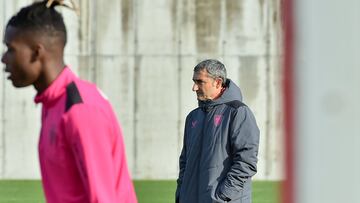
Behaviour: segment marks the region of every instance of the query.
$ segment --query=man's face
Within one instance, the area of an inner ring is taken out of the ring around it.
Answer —
[[[197,72],[194,72],[193,77],[194,84],[192,88],[192,90],[196,92],[197,96],[197,99],[201,101],[208,100],[212,100],[216,98],[220,95],[222,87],[221,84],[221,79],[214,79],[209,76],[207,71],[204,69]]]
[[[41,72],[39,63],[36,58],[36,54],[31,45],[31,40],[29,34],[21,34],[21,30],[11,26],[8,26],[6,29],[4,39],[3,41],[7,48],[6,52],[2,54],[1,62],[5,64],[5,72],[9,73],[8,79],[12,81],[12,84],[16,87],[25,87],[34,84],[34,82],[38,80]]]

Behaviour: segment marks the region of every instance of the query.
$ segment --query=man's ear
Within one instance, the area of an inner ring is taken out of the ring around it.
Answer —
[[[216,88],[221,88],[222,86],[222,82],[223,82],[221,78],[217,78],[216,81]]]
[[[42,58],[43,58],[46,52],[44,51],[46,51],[44,45],[40,43],[35,44],[32,48],[32,51],[31,62],[34,62],[41,59]]]

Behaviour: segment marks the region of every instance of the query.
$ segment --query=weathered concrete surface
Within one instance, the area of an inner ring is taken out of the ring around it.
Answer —
[[[228,74],[242,89],[245,102],[254,110],[261,132],[258,179],[282,179],[282,148],[281,63],[281,41],[279,15],[280,0],[160,0],[149,1],[143,0],[114,0],[110,2],[91,0],[79,0],[78,4],[81,9],[80,17],[67,9],[62,9],[68,28],[69,42],[66,49],[66,62],[72,65],[72,69],[83,78],[95,82],[110,99],[124,130],[129,166],[134,178],[165,179],[173,179],[177,177],[178,159],[182,145],[184,121],[186,116],[197,104],[195,95],[192,91],[192,68],[201,60],[208,58],[216,58],[224,62],[228,70]],[[2,76],[0,80],[1,89],[0,156],[0,178],[39,178],[36,148],[40,122],[39,107],[34,107],[32,100],[35,93],[33,89],[15,90]],[[9,16],[30,1],[10,1],[0,0],[1,21],[0,28],[2,32]]]

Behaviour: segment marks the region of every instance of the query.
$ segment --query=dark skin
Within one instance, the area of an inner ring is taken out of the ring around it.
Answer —
[[[50,36],[49,34],[43,32],[27,30],[22,30],[19,28],[8,26],[6,29],[3,42],[8,47],[7,51],[2,56],[1,60],[6,66],[4,71],[10,73],[9,80],[11,80],[15,87],[25,87],[31,85],[37,90],[38,94],[42,92],[56,79],[63,69],[65,65],[63,60],[64,44],[61,35]]]

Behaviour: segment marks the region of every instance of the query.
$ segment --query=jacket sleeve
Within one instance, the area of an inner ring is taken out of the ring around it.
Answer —
[[[179,160],[179,176],[177,180],[176,197],[176,203],[180,202],[179,201],[180,191],[183,177],[185,172],[186,160],[186,147],[184,144]]]
[[[257,160],[259,141],[259,130],[256,123],[254,116],[250,110],[246,105],[242,107],[238,108],[231,122],[229,138],[230,140],[230,152],[232,156],[233,161],[231,166],[223,182],[221,182],[218,188],[218,195],[221,199],[226,200],[230,200],[239,193],[243,189],[244,183],[254,175],[256,174],[257,170]]]
[[[182,183],[183,178],[185,171],[187,157],[186,156],[186,133],[187,135],[186,130],[187,118],[185,124],[184,137],[183,142],[183,146],[179,160],[179,175],[177,181],[177,186],[175,196],[175,202],[178,203],[179,203],[180,191]]]
[[[117,174],[115,174],[115,169],[119,167],[126,160],[117,160],[120,161],[115,163],[112,159],[112,150],[116,145],[116,139],[120,139],[119,138],[113,125],[118,125],[118,123],[106,115],[101,109],[89,107],[85,105],[80,105],[72,107],[63,119],[63,128],[69,146],[77,166],[77,169],[81,177],[82,184],[85,189],[90,203],[105,202],[116,202],[117,196],[115,189],[116,187]],[[123,155],[119,157],[122,159]]]

